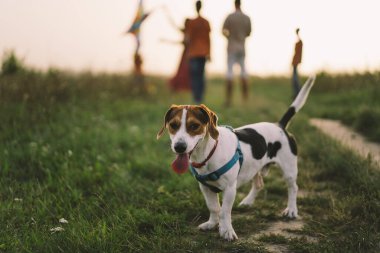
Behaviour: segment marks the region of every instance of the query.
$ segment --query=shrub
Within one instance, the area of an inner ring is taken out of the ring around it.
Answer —
[[[377,109],[366,107],[364,107],[359,111],[358,116],[354,124],[355,124],[355,128],[359,131],[366,134],[370,139],[375,141],[380,142],[380,132],[379,128],[380,122],[380,110],[375,110]]]
[[[7,51],[4,53],[1,67],[1,71],[2,75],[11,75],[22,71],[25,70],[24,64],[23,63],[16,55],[13,50],[9,50],[11,51]]]

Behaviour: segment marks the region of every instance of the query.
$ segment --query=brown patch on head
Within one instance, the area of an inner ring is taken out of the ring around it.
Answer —
[[[193,130],[189,129],[192,128],[187,126],[188,133],[192,134],[193,132],[195,136],[196,135],[200,133],[203,133],[206,129],[210,135],[213,139],[217,139],[219,135],[219,133],[216,127],[217,127],[217,121],[218,119],[215,113],[208,108],[208,107],[203,104],[199,106],[191,106],[188,118],[187,123],[190,127],[190,124],[188,124],[190,115],[194,117],[200,126],[199,128],[193,127]],[[191,130],[191,133],[190,132],[189,130]]]
[[[209,120],[207,115],[205,115],[199,107],[193,106],[191,107],[190,107],[187,113],[186,124],[186,129],[188,133],[192,136],[200,135],[207,131],[208,124]]]
[[[167,126],[166,126],[171,134],[175,134],[179,129],[181,126],[181,120],[183,112],[183,108],[178,108],[178,109],[172,112],[171,115],[171,116],[167,123]]]
[[[158,140],[163,134],[166,128],[168,128],[168,131],[172,134],[174,134],[180,129],[182,122],[181,123],[182,117],[183,109],[187,109],[186,122],[186,131],[192,136],[200,135],[207,131],[213,139],[217,139],[219,135],[217,128],[217,121],[218,119],[215,113],[205,106],[203,104],[199,106],[195,105],[190,106],[186,105],[172,105],[169,109],[165,115],[164,119],[164,123],[157,135]]]
[[[173,133],[172,131],[174,131],[176,132],[179,128],[181,124],[181,119],[183,106],[173,105],[172,105],[166,113],[164,117],[164,123],[157,135],[157,139],[159,139],[163,134],[166,128],[168,127],[170,132]]]
[[[211,137],[216,140],[217,138],[218,140],[219,133],[217,129],[217,124],[218,118],[216,114],[205,105],[201,103],[200,108],[205,111],[206,114],[208,114],[209,118],[208,130],[210,134]]]

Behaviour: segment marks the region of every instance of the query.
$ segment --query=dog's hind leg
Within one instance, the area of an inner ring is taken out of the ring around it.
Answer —
[[[250,191],[246,197],[239,203],[239,206],[252,206],[257,195],[260,190],[263,189],[264,185],[263,179],[260,171],[254,177],[252,181],[252,187]]]
[[[202,230],[210,230],[217,226],[219,222],[220,203],[219,202],[218,194],[212,191],[207,187],[201,184],[200,183],[200,188],[203,194],[206,201],[207,206],[210,212],[210,216],[208,221],[199,225],[198,228]]]
[[[290,159],[286,164],[282,164],[279,166],[283,169],[284,177],[287,183],[288,187],[288,199],[287,208],[282,212],[283,216],[286,216],[290,218],[296,218],[298,215],[297,203],[297,199],[298,187],[296,182],[297,178],[298,169],[297,164],[297,158],[295,157],[294,159]]]

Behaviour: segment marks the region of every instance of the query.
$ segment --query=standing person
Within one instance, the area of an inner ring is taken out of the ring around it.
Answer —
[[[295,98],[297,95],[300,89],[300,85],[298,75],[298,66],[301,62],[302,58],[302,53],[303,43],[300,37],[299,33],[300,29],[298,27],[296,30],[297,39],[298,39],[295,45],[294,55],[293,58],[292,62],[293,70],[292,80],[293,92],[293,97]]]
[[[137,90],[138,93],[143,94],[147,93],[148,91],[147,86],[145,80],[145,74],[144,76],[142,65],[143,67],[143,60],[140,53],[137,50],[134,55],[134,60],[133,79],[133,86],[135,90]]]
[[[184,38],[182,42],[184,47],[184,48],[180,61],[177,71],[174,77],[169,80],[169,84],[171,89],[174,91],[181,91],[190,90],[190,75],[188,59],[188,31],[190,19],[186,19],[185,22],[184,26],[180,31],[184,34]]]
[[[202,7],[202,3],[198,0],[196,4],[197,17],[189,22],[188,39],[188,50],[190,73],[190,77],[191,85],[193,96],[195,103],[201,103],[204,97],[205,85],[205,67],[206,59],[210,60],[210,33],[211,29],[208,21],[200,15],[200,11]]]
[[[247,74],[245,66],[245,41],[247,37],[251,34],[251,23],[250,18],[241,11],[241,0],[235,0],[235,11],[227,17],[224,23],[222,33],[228,39],[227,54],[227,72],[226,107],[231,105],[233,85],[233,66],[237,63],[240,67],[240,73],[242,89],[242,96],[245,102],[248,98],[248,91]]]

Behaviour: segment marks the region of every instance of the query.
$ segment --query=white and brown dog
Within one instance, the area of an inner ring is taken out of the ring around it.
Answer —
[[[172,105],[164,117],[164,125],[157,135],[159,139],[167,127],[170,135],[172,150],[178,155],[172,166],[177,173],[184,173],[190,165],[193,174],[199,182],[200,188],[205,198],[210,214],[209,220],[198,227],[202,230],[211,230],[219,224],[219,235],[227,240],[233,240],[238,238],[232,226],[231,219],[231,213],[236,194],[236,189],[246,183],[251,182],[252,188],[246,197],[240,202],[240,206],[252,206],[259,190],[263,187],[262,175],[266,173],[268,164],[276,163],[281,169],[288,186],[288,203],[282,214],[291,218],[296,218],[298,212],[296,203],[298,187],[296,183],[298,170],[297,165],[297,148],[295,140],[286,130],[287,125],[295,113],[299,111],[304,104],[316,78],[311,76],[307,81],[290,107],[277,124],[264,122],[247,125],[234,129],[229,127],[217,126],[217,115],[204,105]],[[218,197],[219,191],[223,191],[223,199],[221,208]]]

